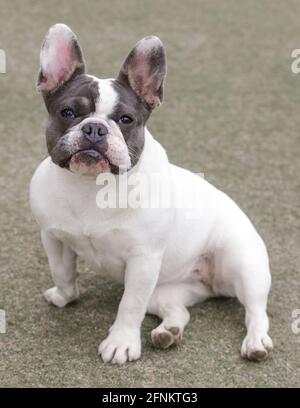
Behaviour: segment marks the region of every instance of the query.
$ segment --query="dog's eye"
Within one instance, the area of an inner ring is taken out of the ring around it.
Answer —
[[[65,118],[72,119],[70,118],[75,118],[75,114],[73,110],[70,108],[65,108],[67,109],[63,109],[61,112],[61,115]]]
[[[130,116],[126,115],[123,115],[119,120],[119,122],[125,125],[128,125],[132,123],[133,121],[133,120]]]

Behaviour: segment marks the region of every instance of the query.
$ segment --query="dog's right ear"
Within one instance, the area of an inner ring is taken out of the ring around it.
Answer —
[[[38,77],[37,86],[38,90],[47,93],[57,89],[72,77],[83,74],[85,70],[85,64],[82,52],[76,37],[72,30],[66,24],[54,24],[49,30],[44,40],[40,53],[40,69]]]

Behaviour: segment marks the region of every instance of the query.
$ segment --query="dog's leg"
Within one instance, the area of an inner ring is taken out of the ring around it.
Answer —
[[[152,254],[149,257],[144,255],[131,258],[127,263],[125,274],[125,288],[118,310],[117,316],[115,321],[111,328],[108,337],[99,345],[99,352],[104,362],[110,362],[114,364],[123,364],[127,361],[137,360],[140,356],[141,352],[140,328],[146,312],[147,305],[155,287],[158,277],[161,264],[161,259],[155,258]]]
[[[186,307],[203,301],[213,296],[212,291],[206,286],[200,282],[196,282],[194,283],[187,283],[165,284],[159,285],[155,290],[150,300],[147,310],[148,313],[156,315],[162,319],[162,323],[156,328],[152,330],[151,337],[153,343],[156,347],[167,348],[173,344],[178,344],[182,338],[184,328],[188,322],[190,317]]]
[[[246,255],[244,260],[236,265],[235,291],[238,299],[245,306],[245,322],[247,330],[247,334],[242,344],[241,351],[242,356],[251,360],[261,360],[265,358],[273,348],[272,341],[268,334],[269,326],[269,321],[266,310],[267,308],[267,300],[270,288],[271,281],[267,256],[262,256],[257,252],[257,258],[249,258]]]
[[[67,304],[75,300],[79,297],[79,292],[76,280],[76,254],[68,247],[50,234],[42,231],[41,236],[43,245],[45,249],[48,259],[51,272],[55,286],[45,291],[44,296],[49,303],[59,307],[63,307]]]
[[[266,312],[265,305],[257,303],[255,304],[246,304],[246,319],[245,319],[247,330],[247,334],[243,342],[241,350],[241,355],[246,358],[253,360],[259,361],[265,358],[273,348],[273,344],[271,339],[269,335],[268,336],[269,322],[268,317]]]
[[[268,291],[262,295],[256,295],[257,288],[246,287],[238,292],[238,298],[245,307],[246,313],[245,318],[245,322],[247,330],[247,334],[242,344],[241,353],[242,356],[251,360],[261,360],[265,358],[273,348],[272,341],[268,334],[269,326],[269,321],[266,310]]]

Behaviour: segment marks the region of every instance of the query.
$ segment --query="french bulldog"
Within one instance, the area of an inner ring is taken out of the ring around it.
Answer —
[[[264,242],[249,219],[229,197],[198,176],[169,162],[165,151],[145,127],[153,109],[161,104],[163,97],[163,86],[166,73],[166,57],[162,42],[155,36],[146,37],[139,41],[126,58],[116,79],[102,79],[86,74],[84,57],[75,34],[65,24],[56,24],[49,29],[41,48],[37,87],[42,94],[49,117],[46,133],[46,138],[49,155],[36,169],[30,185],[30,200],[33,213],[41,229],[41,236],[55,286],[45,291],[44,296],[49,303],[61,308],[79,298],[75,259],[80,256],[93,268],[123,281],[124,289],[115,320],[98,350],[103,361],[119,364],[139,359],[141,355],[141,325],[146,313],[157,315],[162,321],[151,333],[152,342],[156,347],[167,348],[180,342],[189,319],[188,307],[215,296],[237,297],[245,308],[245,321],[247,332],[241,347],[241,355],[251,360],[260,360],[266,357],[273,348],[272,341],[268,334],[269,324],[266,308],[271,282],[268,256]],[[165,180],[170,192],[171,205],[154,208],[122,206],[106,207],[101,205],[100,189],[116,189],[125,176],[150,176],[154,173]],[[173,198],[197,192],[197,205],[183,206],[173,205]],[[97,182],[100,175],[108,175],[117,182],[108,186]]]

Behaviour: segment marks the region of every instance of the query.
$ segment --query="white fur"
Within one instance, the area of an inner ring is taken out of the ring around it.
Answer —
[[[98,82],[99,96],[98,100],[96,102],[96,106],[95,117],[101,118],[106,117],[112,113],[118,101],[118,95],[111,84],[112,79],[100,79],[92,75],[86,75]]]
[[[30,196],[32,209],[42,231],[42,240],[48,256],[55,287],[45,292],[47,301],[61,307],[77,298],[79,294],[76,281],[75,260],[77,255],[81,257],[93,268],[103,271],[124,282],[125,288],[115,321],[107,337],[100,345],[99,351],[104,361],[121,364],[139,358],[141,351],[140,328],[146,311],[158,315],[163,321],[152,333],[153,344],[165,347],[178,342],[189,319],[187,307],[211,297],[220,295],[237,296],[246,309],[247,335],[242,346],[242,355],[251,359],[259,359],[266,356],[273,346],[268,334],[268,318],[266,312],[267,298],[271,281],[267,253],[262,240],[247,217],[231,199],[204,180],[188,171],[170,164],[164,150],[146,129],[144,150],[138,163],[129,173],[138,172],[149,174],[155,172],[168,177],[172,193],[180,195],[186,188],[196,190],[202,199],[201,203],[187,213],[186,208],[134,209],[99,209],[96,204],[96,196],[99,188],[93,180],[76,175],[53,164],[49,157],[40,164],[32,179]],[[112,109],[107,103],[106,108],[102,105],[100,111]]]

